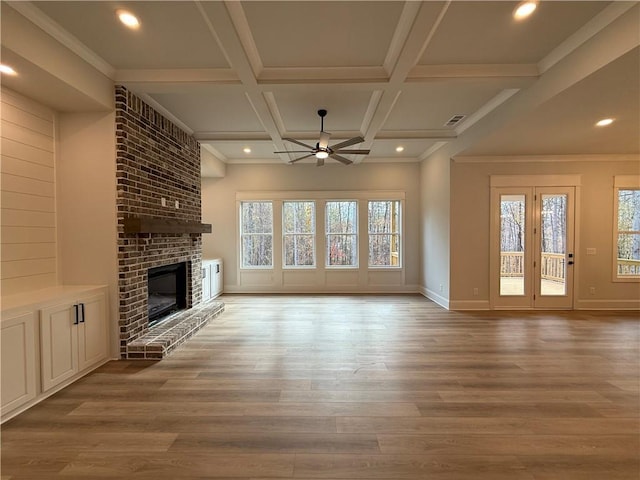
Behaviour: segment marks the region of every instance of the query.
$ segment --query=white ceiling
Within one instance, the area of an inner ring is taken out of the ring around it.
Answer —
[[[616,52],[616,21],[631,13],[640,33],[640,7],[636,2],[574,1],[543,1],[532,17],[519,23],[511,17],[517,2],[288,1],[278,2],[159,1],[117,2],[85,1],[5,2],[44,28],[53,36],[64,41],[115,81],[131,89],[198,138],[215,156],[226,162],[286,162],[297,155],[273,154],[274,150],[299,150],[282,137],[292,137],[311,144],[317,141],[320,124],[317,109],[328,109],[324,129],[332,134],[330,145],[360,134],[366,140],[353,148],[371,149],[370,155],[351,157],[356,163],[417,161],[475,129],[473,143],[466,142],[459,153],[469,155],[636,153],[640,150],[639,39],[632,50]],[[136,31],[125,29],[114,16],[116,8],[128,8],[140,18],[142,27]],[[618,120],[607,130],[594,130],[594,122],[605,115]],[[578,49],[584,49],[588,64],[572,69]],[[466,116],[455,128],[444,124],[457,113]],[[16,79],[8,81],[11,88],[27,90]],[[544,81],[548,73],[556,81]]]

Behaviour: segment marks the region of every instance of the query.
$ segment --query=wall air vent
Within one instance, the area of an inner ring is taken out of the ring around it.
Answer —
[[[457,114],[453,116],[445,123],[445,126],[452,127],[450,126],[455,126],[467,116],[463,114]]]

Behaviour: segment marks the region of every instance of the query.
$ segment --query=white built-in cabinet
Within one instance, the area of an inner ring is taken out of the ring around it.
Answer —
[[[202,261],[202,301],[205,302],[217,297],[223,293],[223,264],[221,259],[207,259]]]
[[[60,286],[3,299],[1,326],[2,361],[0,365],[2,384],[2,421],[6,420],[87,373],[109,359],[107,287],[64,287]]]
[[[1,350],[1,398],[2,412],[13,410],[34,399],[37,395],[36,354],[36,312],[22,312],[7,316],[2,319],[0,334]]]
[[[107,357],[107,342],[105,341],[107,333],[106,300],[104,292],[93,292],[74,301],[62,303],[54,306],[42,309],[40,313],[41,331],[41,358],[42,386],[45,391],[72,377],[79,372]]]

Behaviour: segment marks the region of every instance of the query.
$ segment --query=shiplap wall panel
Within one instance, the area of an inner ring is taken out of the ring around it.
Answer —
[[[2,256],[4,261],[28,260],[33,259],[41,259],[54,258],[56,255],[56,248],[55,244],[49,243],[32,243],[30,244],[4,244],[2,250]]]
[[[54,164],[54,159],[50,151],[43,150],[27,145],[18,142],[7,138],[2,138],[0,146],[3,155],[9,157],[29,161],[29,162],[53,168]]]
[[[35,196],[30,194],[24,193],[2,191],[1,194],[0,204],[2,208],[20,210],[24,210],[50,212],[55,212],[55,205],[50,197]]]
[[[8,174],[17,176],[30,178],[53,183],[55,179],[55,175],[54,168],[52,167],[26,161],[18,158],[3,155],[1,156],[2,164],[2,172]]]
[[[2,294],[7,295],[52,286],[57,283],[55,195],[55,123],[54,112],[46,107],[6,89],[2,89],[1,101],[1,131],[2,165],[0,181],[1,199],[0,225],[2,226],[1,279]]]

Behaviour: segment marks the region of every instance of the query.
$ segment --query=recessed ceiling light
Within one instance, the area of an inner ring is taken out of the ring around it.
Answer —
[[[251,153],[252,150],[250,149],[252,148],[246,147],[243,150],[243,152],[248,154]]]
[[[117,10],[116,13],[119,19],[123,24],[129,28],[134,29],[139,29],[140,23],[137,17],[132,13],[128,11],[124,10]]]
[[[604,118],[606,119],[602,119],[597,122],[596,121],[596,126],[602,127],[605,126],[611,125],[614,121],[614,119],[612,118]]]
[[[514,19],[518,20],[522,20],[528,17],[536,10],[537,6],[537,1],[531,0],[526,0],[519,4],[514,11],[513,14]]]
[[[397,152],[401,152],[404,151],[404,147],[403,146],[400,146],[396,147],[395,151]]]
[[[0,64],[0,71],[1,73],[13,76],[17,75],[17,72],[11,67],[5,64]]]

